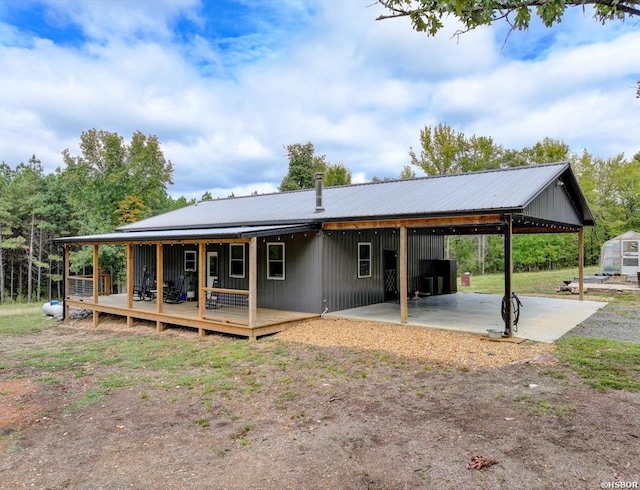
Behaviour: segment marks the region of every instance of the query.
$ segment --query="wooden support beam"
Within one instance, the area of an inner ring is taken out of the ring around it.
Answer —
[[[512,258],[512,215],[508,214],[505,217],[506,225],[504,237],[504,299],[503,297],[505,316],[504,320],[505,326],[505,331],[510,339],[513,335],[513,318],[511,302],[512,292],[513,261]]]
[[[400,264],[399,283],[400,305],[401,324],[406,324],[408,321],[408,294],[407,273],[408,269],[407,262],[407,228],[401,225],[400,230],[399,259]]]
[[[249,293],[248,297],[249,311],[249,328],[255,328],[257,320],[257,237],[252,237],[249,244]]]
[[[133,328],[134,326],[134,318],[130,316],[127,316],[127,324],[128,328]]]
[[[94,245],[93,248],[93,302],[98,304],[99,300],[99,245]]]
[[[163,322],[158,320],[157,322],[156,320],[156,329],[158,333],[160,333],[164,331],[165,329],[164,323]]]
[[[578,251],[579,257],[578,261],[579,289],[579,300],[582,301],[584,300],[584,230],[585,229],[581,228],[578,233]]]
[[[206,294],[205,288],[207,287],[206,280],[206,275],[208,264],[206,264],[206,243],[198,243],[198,289],[197,293],[198,309],[198,318],[204,318],[206,302]],[[199,331],[200,336],[204,336],[204,332],[201,328]]]
[[[132,244],[128,244],[127,247],[126,265],[127,287],[127,306],[129,309],[133,309],[133,300],[134,278],[134,264],[133,260],[134,254],[134,248]]]
[[[63,286],[64,290],[63,293],[64,301],[63,314],[65,323],[68,323],[70,318],[70,308],[67,299],[71,298],[69,297],[69,284],[70,262],[70,245],[65,243],[64,252],[64,279]]]
[[[156,297],[156,304],[158,313],[163,313],[163,266],[164,262],[163,255],[163,244],[159,243],[156,246],[156,283],[155,288],[157,292]],[[158,327],[158,331],[161,332],[162,330],[159,324]]]
[[[449,227],[463,226],[500,225],[502,222],[499,214],[493,214],[489,215],[481,215],[427,218],[405,219],[371,220],[367,220],[355,222],[329,222],[322,225],[322,230],[372,229],[377,228],[396,228],[401,227],[414,228]]]

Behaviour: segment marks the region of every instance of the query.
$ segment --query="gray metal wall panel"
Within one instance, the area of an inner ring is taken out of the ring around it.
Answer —
[[[581,225],[582,222],[575,208],[568,195],[564,185],[550,185],[526,207],[523,213],[524,215],[552,221],[576,225]]]
[[[337,231],[325,232],[323,239],[323,299],[329,311],[337,311],[377,303],[384,301],[383,255],[385,250],[393,250],[397,252],[399,248],[399,230],[381,229],[379,230]],[[443,236],[434,236],[429,230],[411,229],[408,233],[408,282],[409,290],[416,289],[419,276],[419,260],[424,259],[438,259],[444,257]],[[358,242],[370,242],[372,246],[372,273],[370,278],[358,278]]]
[[[322,313],[321,290],[320,252],[322,244],[320,236],[315,232],[303,233],[266,238],[258,240],[258,306],[262,307],[314,313]],[[285,280],[280,280],[267,279],[267,244],[272,242],[277,243],[285,243]]]

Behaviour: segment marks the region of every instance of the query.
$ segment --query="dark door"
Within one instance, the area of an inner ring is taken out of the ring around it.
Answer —
[[[395,250],[384,250],[383,253],[384,289],[384,300],[387,301],[398,300],[397,272],[397,254]]]

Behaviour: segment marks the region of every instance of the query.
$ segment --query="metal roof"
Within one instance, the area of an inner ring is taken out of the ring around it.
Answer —
[[[315,189],[206,201],[120,227],[119,232],[136,232],[160,230],[179,230],[271,225],[278,224],[300,224],[405,217],[419,217],[473,214],[488,212],[520,212],[547,187],[559,179],[563,180],[578,207],[576,211],[585,225],[593,224],[593,217],[568,163],[556,163],[413,179],[330,187],[323,189],[323,211],[317,212],[315,208]]]
[[[274,225],[273,226],[239,227],[194,229],[164,230],[130,232],[124,233],[120,232],[105,234],[59,238],[55,241],[67,243],[97,243],[120,242],[126,241],[137,242],[172,240],[184,241],[209,239],[242,238],[269,236],[279,233],[294,233],[313,230],[313,225]]]

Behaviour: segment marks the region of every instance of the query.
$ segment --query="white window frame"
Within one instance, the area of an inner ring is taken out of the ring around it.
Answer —
[[[193,272],[197,271],[197,251],[191,250],[184,250],[184,268],[185,272]]]
[[[372,249],[371,242],[358,242],[358,255],[357,270],[358,278],[372,278]],[[361,247],[366,246],[369,250],[368,258],[361,258]],[[362,269],[361,264],[364,262],[368,263],[368,274],[366,275],[361,274]]]
[[[267,247],[266,251],[267,259],[267,279],[272,280],[285,280],[286,275],[285,272],[285,242],[267,242]],[[271,246],[276,246],[281,247],[282,251],[282,257],[281,261],[276,261],[278,262],[282,262],[282,277],[275,276],[271,276],[270,273],[271,268],[270,266],[272,262],[276,262],[275,260],[270,259],[269,255],[269,251]]]
[[[245,245],[242,243],[231,243],[229,247],[229,277],[234,278],[244,278],[246,269],[245,264]],[[241,260],[242,262],[242,274],[233,274],[233,262],[237,262]],[[242,254],[242,259],[233,259],[233,249],[241,246]]]

